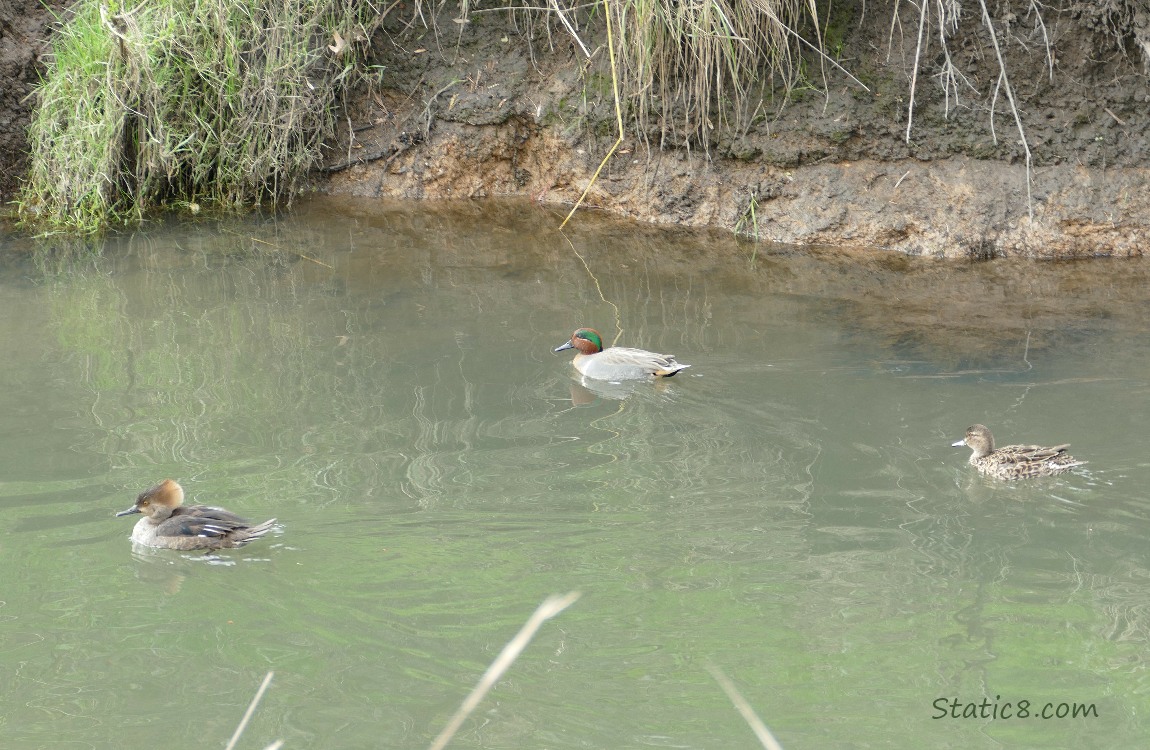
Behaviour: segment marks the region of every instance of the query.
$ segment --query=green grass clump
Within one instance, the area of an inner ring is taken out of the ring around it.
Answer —
[[[370,4],[357,0],[163,0],[123,0],[109,4],[96,0],[81,0],[57,29],[29,136],[32,149],[31,168],[18,202],[23,222],[45,232],[93,233],[114,224],[137,222],[151,209],[177,203],[231,208],[288,199],[320,155],[320,146],[334,129],[334,106],[340,85],[355,68],[355,44],[343,45],[345,39],[365,43],[379,17]]]

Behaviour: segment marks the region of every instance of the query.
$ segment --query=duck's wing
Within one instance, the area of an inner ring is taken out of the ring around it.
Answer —
[[[611,347],[598,354],[594,355],[596,359],[600,359],[604,364],[621,368],[633,368],[650,376],[657,376],[668,377],[690,366],[678,363],[674,355],[663,354],[635,348],[623,347]]]
[[[227,510],[213,506],[195,505],[177,508],[170,518],[164,521],[157,529],[157,534],[163,536],[185,537],[190,536],[217,539],[251,528],[251,522]]]
[[[1063,444],[1049,447],[1033,445],[1014,445],[1001,448],[994,453],[1001,453],[1004,460],[1014,463],[1043,462],[1064,455],[1070,444]]]
[[[1006,478],[1017,479],[1058,474],[1088,463],[1074,459],[1067,451],[1069,444],[1048,447],[1028,445],[1009,446],[990,455],[997,464],[995,473]]]

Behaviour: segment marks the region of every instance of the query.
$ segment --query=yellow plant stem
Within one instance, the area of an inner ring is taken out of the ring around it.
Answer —
[[[560,230],[565,226],[585,199],[587,194],[596,181],[603,168],[623,141],[624,134],[620,102],[611,18],[611,11],[610,0],[602,0],[604,5],[607,31],[608,48],[612,77],[612,83],[617,129],[617,138],[592,176],[590,181],[573,207],[560,225]]]

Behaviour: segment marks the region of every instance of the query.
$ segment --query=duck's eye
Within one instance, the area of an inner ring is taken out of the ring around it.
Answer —
[[[140,507],[146,507],[150,504],[150,500],[145,500],[141,502],[140,503]]]

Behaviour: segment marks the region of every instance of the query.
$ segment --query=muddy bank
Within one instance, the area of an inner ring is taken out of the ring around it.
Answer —
[[[1026,0],[996,3],[990,28],[972,2],[944,37],[929,16],[920,42],[918,8],[908,3],[835,2],[819,33],[847,73],[808,55],[797,88],[786,98],[763,82],[765,95],[747,127],[692,132],[675,123],[638,123],[628,115],[626,136],[588,193],[587,203],[641,221],[737,230],[773,241],[876,248],[914,254],[965,256],[1091,257],[1140,255],[1150,217],[1150,88],[1146,63],[1150,42],[1150,0],[1072,1],[1037,15]],[[610,149],[616,133],[603,29],[589,8],[571,17],[592,60],[552,15],[485,9],[464,25],[452,22],[457,9],[447,7],[430,28],[412,20],[413,9],[398,5],[371,41],[378,82],[352,92],[313,188],[323,192],[415,199],[518,195],[561,206],[575,202]],[[29,98],[46,46],[48,11],[24,0],[0,0],[0,71],[8,83],[0,89],[0,197],[9,201],[25,164]],[[1025,143],[1006,92],[1007,82],[1016,103]]]
[[[918,54],[918,12],[905,2],[897,19],[888,4],[838,4],[842,63],[851,76],[811,61],[812,86],[757,119],[743,134],[712,133],[708,150],[683,147],[687,136],[650,127],[641,139],[630,132],[587,196],[590,204],[643,221],[756,231],[763,238],[782,242],[864,246],[929,255],[1063,257],[1140,255],[1150,217],[1149,92],[1141,42],[1150,12],[1117,17],[1121,3],[1071,3],[1059,10],[1047,7],[1040,25],[1022,2],[1002,4],[994,27],[1032,157],[1028,186],[1026,156],[985,25],[978,15],[965,14],[946,49],[966,80],[948,93],[940,84],[942,45],[928,37]],[[374,41],[386,88],[359,99],[329,161],[330,177],[319,189],[337,193],[412,198],[524,195],[549,203],[573,204],[612,145],[615,130],[603,66],[586,60],[563,29],[531,39],[502,14],[484,14],[450,37],[392,28]],[[910,141],[905,138],[916,54],[919,61]],[[580,27],[595,47],[594,26]]]
[[[1024,168],[998,162],[959,158],[930,161],[836,161],[791,168],[732,162],[675,152],[632,153],[614,157],[589,193],[587,203],[646,222],[756,230],[760,238],[776,242],[882,248],[906,253],[984,258],[1015,256],[1050,258],[1140,255],[1150,213],[1149,169],[1054,166],[1037,169],[1033,181],[1034,218],[1028,215]],[[430,142],[406,151],[387,164],[376,162],[356,166],[333,177],[322,189],[334,193],[411,198],[434,198],[527,195],[546,203],[574,203],[598,164],[591,149],[572,149],[570,142],[552,135],[522,135],[527,128],[470,126],[442,122]],[[753,196],[756,206],[753,220],[747,213]]]

